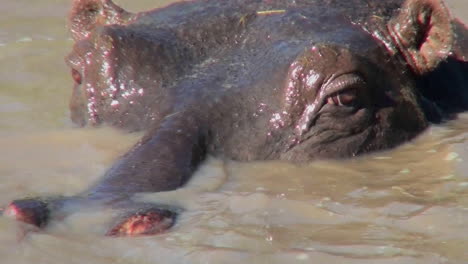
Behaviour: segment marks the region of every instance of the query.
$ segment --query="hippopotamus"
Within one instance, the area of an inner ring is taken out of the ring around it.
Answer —
[[[71,52],[66,58],[74,83],[70,106],[72,121],[80,126],[113,126],[130,132],[145,131],[143,138],[111,166],[99,181],[83,192],[70,197],[41,197],[15,200],[5,208],[4,214],[40,228],[82,206],[100,206],[120,209],[123,215],[109,228],[108,235],[119,236],[151,235],[163,232],[171,227],[183,210],[165,205],[137,201],[131,198],[138,193],[171,191],[184,186],[201,163],[209,157],[238,161],[279,160],[301,163],[319,159],[340,159],[391,148],[413,139],[427,128],[430,123],[439,123],[452,118],[468,107],[468,29],[459,21],[452,18],[441,0],[197,0],[173,3],[166,7],[134,14],[126,11],[109,0],[74,0],[69,18],[71,33],[75,43]]]

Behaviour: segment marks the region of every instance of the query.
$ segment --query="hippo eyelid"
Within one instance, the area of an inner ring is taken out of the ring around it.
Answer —
[[[337,77],[332,80],[327,84],[325,85],[324,90],[324,96],[327,97],[337,94],[345,90],[352,89],[358,89],[367,85],[365,81],[359,74],[353,73],[347,73],[349,74],[344,74]]]
[[[366,87],[366,83],[361,75],[357,73],[346,73],[337,76],[333,76],[322,85],[322,89],[319,94],[316,98],[314,103],[307,106],[304,112],[298,122],[296,128],[296,132],[299,136],[308,131],[313,124],[314,124],[317,117],[323,106],[326,105],[330,97],[336,96],[344,92],[352,92],[353,89],[356,89],[356,97],[361,94],[360,90],[365,87]]]
[[[348,73],[337,77],[326,83],[322,92],[321,101],[322,105],[327,104],[333,104],[339,106],[349,106],[351,102],[357,100],[360,94],[362,94],[362,90],[366,87],[366,83],[362,77],[358,74],[354,73]],[[345,102],[341,102],[341,96],[346,96],[343,98],[346,98]]]

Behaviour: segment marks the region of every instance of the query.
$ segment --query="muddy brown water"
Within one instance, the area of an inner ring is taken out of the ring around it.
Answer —
[[[263,162],[247,164],[210,160],[197,174],[187,187],[174,192],[141,196],[136,198],[179,205],[186,208],[177,225],[167,234],[149,237],[127,238],[110,238],[102,236],[116,211],[80,211],[42,232],[24,234],[16,222],[0,216],[0,263],[282,263],[468,263],[468,113],[455,121],[433,127],[415,141],[393,150],[347,161],[317,162],[298,167],[279,162]],[[0,205],[5,205],[12,199],[27,196],[76,193],[97,179],[117,156],[122,153],[138,139],[138,134],[127,135],[110,129],[78,129],[73,127],[68,118],[67,101],[70,94],[71,79],[63,61],[72,44],[65,26],[65,15],[71,3],[67,0],[1,0],[0,9]],[[119,0],[120,4],[134,12],[166,3],[147,0],[129,1]],[[448,4],[456,15],[468,22],[468,1],[452,0]]]

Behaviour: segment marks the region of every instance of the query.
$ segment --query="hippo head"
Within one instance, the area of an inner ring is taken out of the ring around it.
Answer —
[[[255,8],[247,9],[247,15],[218,23],[233,24],[222,29],[235,31],[236,41],[224,42],[216,37],[223,34],[200,19],[200,26],[181,22],[182,29],[148,22],[150,12],[169,17],[163,9],[134,15],[123,10],[108,0],[76,0],[70,17],[72,33],[76,43],[67,59],[75,82],[70,107],[73,122],[81,125],[105,123],[133,130],[142,129],[160,116],[172,113],[161,105],[182,105],[168,93],[172,91],[161,87],[177,87],[177,82],[191,64],[201,65],[210,59],[210,42],[223,46],[226,60],[234,53],[233,60],[252,50],[248,45],[276,49],[281,60],[274,58],[275,54],[269,54],[270,65],[274,70],[252,66],[251,71],[257,71],[251,94],[253,106],[243,106],[251,110],[265,104],[264,111],[252,113],[257,118],[254,125],[250,124],[246,133],[265,136],[243,137],[246,149],[230,155],[244,160],[247,155],[256,158],[273,157],[294,160],[310,160],[315,158],[346,157],[369,151],[388,148],[409,140],[428,127],[427,114],[421,102],[424,88],[419,85],[417,80],[429,74],[450,55],[453,40],[450,15],[440,0],[396,0],[377,5],[375,14],[357,14],[349,15],[338,10],[318,17],[295,9],[284,10],[283,19],[273,20],[274,13],[264,15]],[[275,28],[264,39],[261,23]],[[247,82],[237,75],[238,84],[229,81],[229,85],[239,87]],[[206,110],[224,112],[232,102],[227,102],[217,109]],[[191,34],[197,38],[205,38],[206,42],[182,38]],[[235,72],[234,66],[226,67],[225,76]],[[232,149],[236,148],[239,139],[232,139]],[[217,90],[212,97],[224,98]],[[230,145],[230,140],[220,139],[225,144]],[[213,106],[213,102],[204,101],[206,105]],[[233,134],[226,132],[218,137]],[[215,55],[220,56],[219,47]],[[237,105],[247,104],[247,100]],[[299,2],[306,6],[312,4]]]
[[[347,24],[336,17],[333,23],[339,24],[334,29],[319,33],[319,40],[299,55],[290,65],[282,107],[270,121],[277,127],[290,127],[289,136],[280,135],[277,140],[287,138],[287,150],[281,154],[281,159],[297,161],[309,161],[314,159],[348,157],[377,150],[387,149],[408,141],[423,131],[428,125],[428,120],[438,119],[432,115],[439,115],[437,106],[424,104],[426,88],[418,81],[429,75],[450,55],[453,38],[449,14],[440,1],[422,1],[408,0],[400,9],[395,11],[387,20],[378,16],[367,18],[365,22],[354,22]]]
[[[153,120],[158,111],[153,106],[157,101],[157,97],[162,95],[154,94],[154,89],[146,89],[160,86],[159,81],[172,69],[176,70],[177,66],[161,68],[167,64],[166,59],[160,56],[161,42],[155,43],[159,37],[155,35],[150,38],[138,38],[138,34],[123,27],[134,19],[133,15],[125,11],[110,1],[81,0],[73,2],[74,6],[70,15],[70,27],[75,43],[73,50],[65,60],[71,69],[71,73],[74,83],[70,104],[71,118],[74,123],[80,126],[106,123],[113,126],[130,130],[140,130]]]

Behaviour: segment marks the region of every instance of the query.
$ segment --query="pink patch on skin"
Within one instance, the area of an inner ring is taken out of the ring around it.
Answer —
[[[16,220],[19,221],[29,224],[33,225],[38,226],[37,220],[36,222],[31,214],[33,213],[22,210],[17,206],[15,204],[11,203],[12,204],[8,205],[3,214],[6,216]]]
[[[8,205],[3,214],[8,217],[16,218],[17,215],[19,210],[18,209],[14,204],[9,204],[11,205]]]
[[[21,200],[10,203],[5,209],[3,213],[6,216],[25,223],[38,227],[42,227],[46,224],[49,217],[49,210],[46,203],[44,202],[31,199]]]
[[[149,212],[138,213],[126,219],[118,224],[105,235],[112,236],[132,236],[149,235],[153,235],[161,233],[168,229],[173,225],[174,221],[173,217],[170,216],[163,213],[149,211]]]

